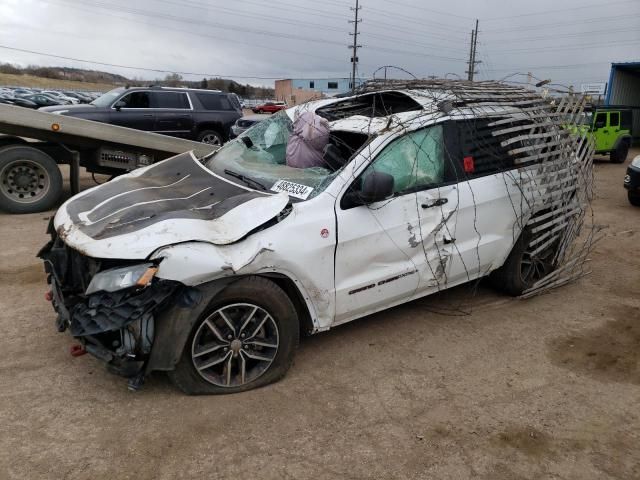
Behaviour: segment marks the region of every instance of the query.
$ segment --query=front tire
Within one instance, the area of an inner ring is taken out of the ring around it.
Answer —
[[[221,394],[241,392],[272,383],[283,377],[292,363],[299,339],[299,322],[295,307],[285,292],[270,280],[260,277],[248,277],[231,284],[216,296],[194,324],[176,368],[168,373],[172,382],[186,394]]]
[[[628,191],[628,199],[631,205],[638,207],[640,207],[640,193],[631,191]]]
[[[5,147],[0,149],[0,208],[10,213],[24,214],[45,211],[55,207],[62,193],[62,176],[57,164],[50,156],[39,150],[31,147],[14,145]]]

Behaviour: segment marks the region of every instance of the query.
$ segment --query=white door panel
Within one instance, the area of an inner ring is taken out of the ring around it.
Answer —
[[[451,185],[418,192],[417,197],[420,208],[420,218],[422,237],[426,259],[423,263],[419,291],[439,290],[445,288],[449,282],[449,278],[452,259],[456,253],[456,225],[458,213],[459,197],[457,186]]]
[[[413,295],[418,285],[419,277],[416,266],[424,257],[419,231],[419,219],[415,194],[407,194],[390,200],[343,210],[337,207],[338,231],[338,244],[336,254],[336,323],[376,309],[393,301]]]
[[[519,173],[511,171],[476,178],[459,183],[460,201],[455,242],[459,255],[453,256],[449,273],[451,281],[460,281],[464,276],[469,280],[485,275],[502,264],[518,237],[520,229],[518,225],[523,222],[523,212],[527,212],[527,205],[523,203],[523,198],[519,188],[514,183],[514,176]]]

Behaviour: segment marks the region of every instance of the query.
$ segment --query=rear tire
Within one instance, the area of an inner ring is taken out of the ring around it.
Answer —
[[[172,382],[186,394],[225,394],[245,391],[272,383],[283,377],[291,365],[299,340],[299,322],[295,307],[285,292],[270,280],[260,277],[248,277],[231,284],[211,300],[210,304],[194,324],[177,365],[168,375]]]
[[[223,143],[223,138],[221,134],[214,130],[205,130],[200,132],[197,138],[197,141],[208,144],[217,146],[221,146]]]
[[[622,141],[615,150],[610,153],[610,161],[614,163],[624,163],[627,157],[629,149],[629,143],[625,141]]]
[[[56,206],[62,193],[63,182],[61,173],[56,162],[48,155],[37,149],[26,146],[8,146],[0,149],[0,208],[10,213],[24,214],[33,213],[49,210]]]
[[[628,199],[631,205],[638,207],[640,207],[640,193],[631,191],[628,191]]]
[[[556,241],[544,251],[534,257],[531,256],[530,252],[534,247],[528,246],[532,239],[532,234],[529,229],[525,229],[517,240],[512,249],[503,266],[498,269],[491,274],[491,281],[495,288],[511,296],[517,296],[521,295],[538,281],[553,271],[555,267],[552,262],[556,249]]]

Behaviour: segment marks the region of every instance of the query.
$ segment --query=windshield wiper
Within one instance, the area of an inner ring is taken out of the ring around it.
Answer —
[[[230,170],[226,169],[224,171],[225,174],[238,179],[250,186],[266,191],[267,189],[263,184],[246,176]]]

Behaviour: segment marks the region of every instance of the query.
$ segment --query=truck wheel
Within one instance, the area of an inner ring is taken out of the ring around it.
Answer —
[[[223,143],[223,139],[221,135],[217,132],[213,130],[204,130],[197,136],[197,141],[217,146],[221,146]]]
[[[628,199],[631,205],[638,207],[640,207],[640,193],[631,191],[628,191]]]
[[[167,373],[173,383],[186,394],[221,394],[241,392],[274,382],[282,378],[292,363],[299,339],[299,324],[295,307],[285,292],[273,282],[261,277],[248,277],[231,284],[216,296],[194,325],[175,369]]]
[[[62,193],[62,176],[56,162],[48,155],[35,148],[24,146],[10,146],[0,149],[0,208],[8,212],[21,214],[45,211],[55,207]]]
[[[628,154],[629,148],[629,143],[625,141],[622,141],[615,150],[610,153],[610,158],[611,162],[616,163],[621,163],[625,162]]]
[[[555,267],[552,262],[556,251],[556,243],[551,244],[548,248],[534,256],[532,252],[536,247],[529,246],[532,235],[529,229],[525,229],[515,244],[502,267],[493,272],[491,276],[491,281],[495,288],[511,296],[517,296],[521,295],[538,281],[553,271]]]

